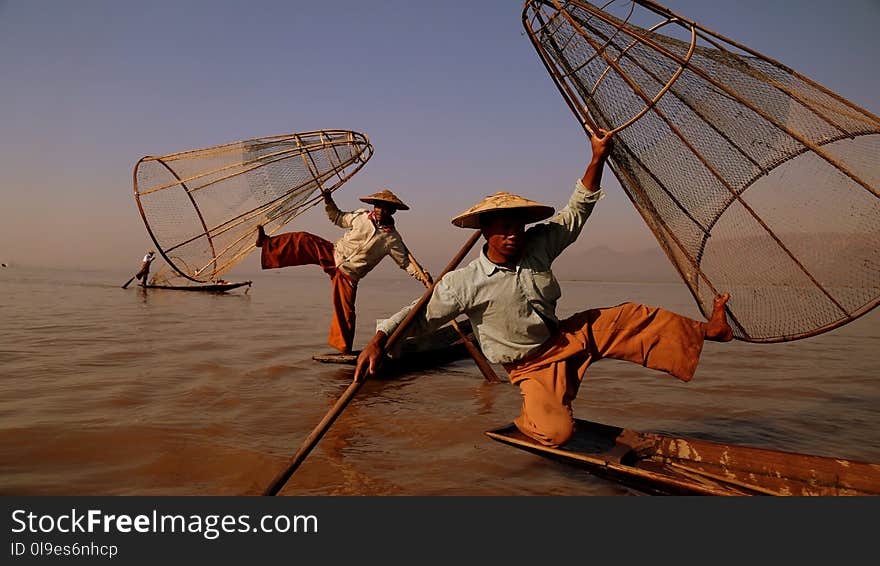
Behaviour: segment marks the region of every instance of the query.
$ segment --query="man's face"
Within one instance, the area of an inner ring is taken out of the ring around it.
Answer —
[[[374,205],[373,215],[376,221],[380,224],[390,219],[393,215],[396,210],[395,206],[380,204]]]
[[[481,221],[481,229],[484,236],[487,240],[489,259],[493,261],[514,262],[520,258],[525,242],[525,224],[519,215],[513,211],[487,214]]]

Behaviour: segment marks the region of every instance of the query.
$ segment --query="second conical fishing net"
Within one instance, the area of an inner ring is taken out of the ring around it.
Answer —
[[[321,130],[245,140],[212,147],[141,159],[134,169],[134,189],[135,199],[148,232],[166,261],[179,274],[193,281],[210,282],[217,280],[255,248],[258,225],[263,225],[269,235],[312,206],[322,201],[320,190],[334,191],[362,167],[372,155],[374,149],[364,134],[346,130]]]
[[[617,132],[609,166],[690,289],[704,314],[711,313],[713,295],[729,291],[728,315],[738,339],[757,342],[779,342],[818,334],[846,323],[876,307],[880,297],[880,118],[777,62],[648,1],[609,2],[600,8],[583,1],[527,0],[523,14],[524,24],[534,45],[567,103],[588,132],[600,128]]]

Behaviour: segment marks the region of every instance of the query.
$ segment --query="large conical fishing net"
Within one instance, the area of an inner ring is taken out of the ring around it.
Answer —
[[[334,191],[363,166],[372,155],[374,149],[364,134],[345,130],[322,130],[245,140],[212,147],[140,159],[134,169],[134,196],[148,232],[167,263],[181,275],[193,281],[214,282],[256,247],[257,225],[263,225],[267,233],[271,234],[321,200],[320,190]]]
[[[704,314],[711,313],[713,295],[729,291],[728,315],[738,339],[756,342],[779,342],[815,335],[846,323],[874,308],[880,300],[880,118],[783,65],[649,1],[612,1],[598,7],[584,1],[526,0],[522,18],[530,38],[567,103],[588,132],[599,128],[617,132],[609,166],[688,286]]]

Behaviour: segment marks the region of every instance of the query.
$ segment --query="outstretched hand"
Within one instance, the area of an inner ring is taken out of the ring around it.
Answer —
[[[368,375],[374,375],[380,367],[383,354],[383,347],[386,337],[385,333],[380,331],[374,337],[371,341],[361,352],[358,357],[354,374],[354,381],[356,382],[365,380]]]
[[[599,128],[595,133],[591,133],[590,139],[592,150],[592,157],[582,178],[581,182],[588,192],[595,192],[600,190],[600,184],[606,159],[610,153],[612,148],[614,135],[603,129]]]
[[[594,159],[597,160],[604,161],[608,156],[612,148],[614,135],[603,129],[599,128],[595,133],[591,134],[590,139]]]

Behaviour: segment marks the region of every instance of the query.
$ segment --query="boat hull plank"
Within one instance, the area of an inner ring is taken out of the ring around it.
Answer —
[[[709,441],[636,431],[577,419],[575,437],[562,448],[545,447],[521,433],[512,425],[486,433],[490,438],[532,453],[582,467],[594,475],[615,481],[646,493],[660,495],[780,495],[797,496],[880,495],[880,464],[719,443]]]
[[[233,290],[245,286],[251,287],[252,281],[246,281],[244,282],[221,284],[191,285],[176,286],[172,285],[145,285],[140,287],[145,289],[168,290],[193,291],[221,293]]]

